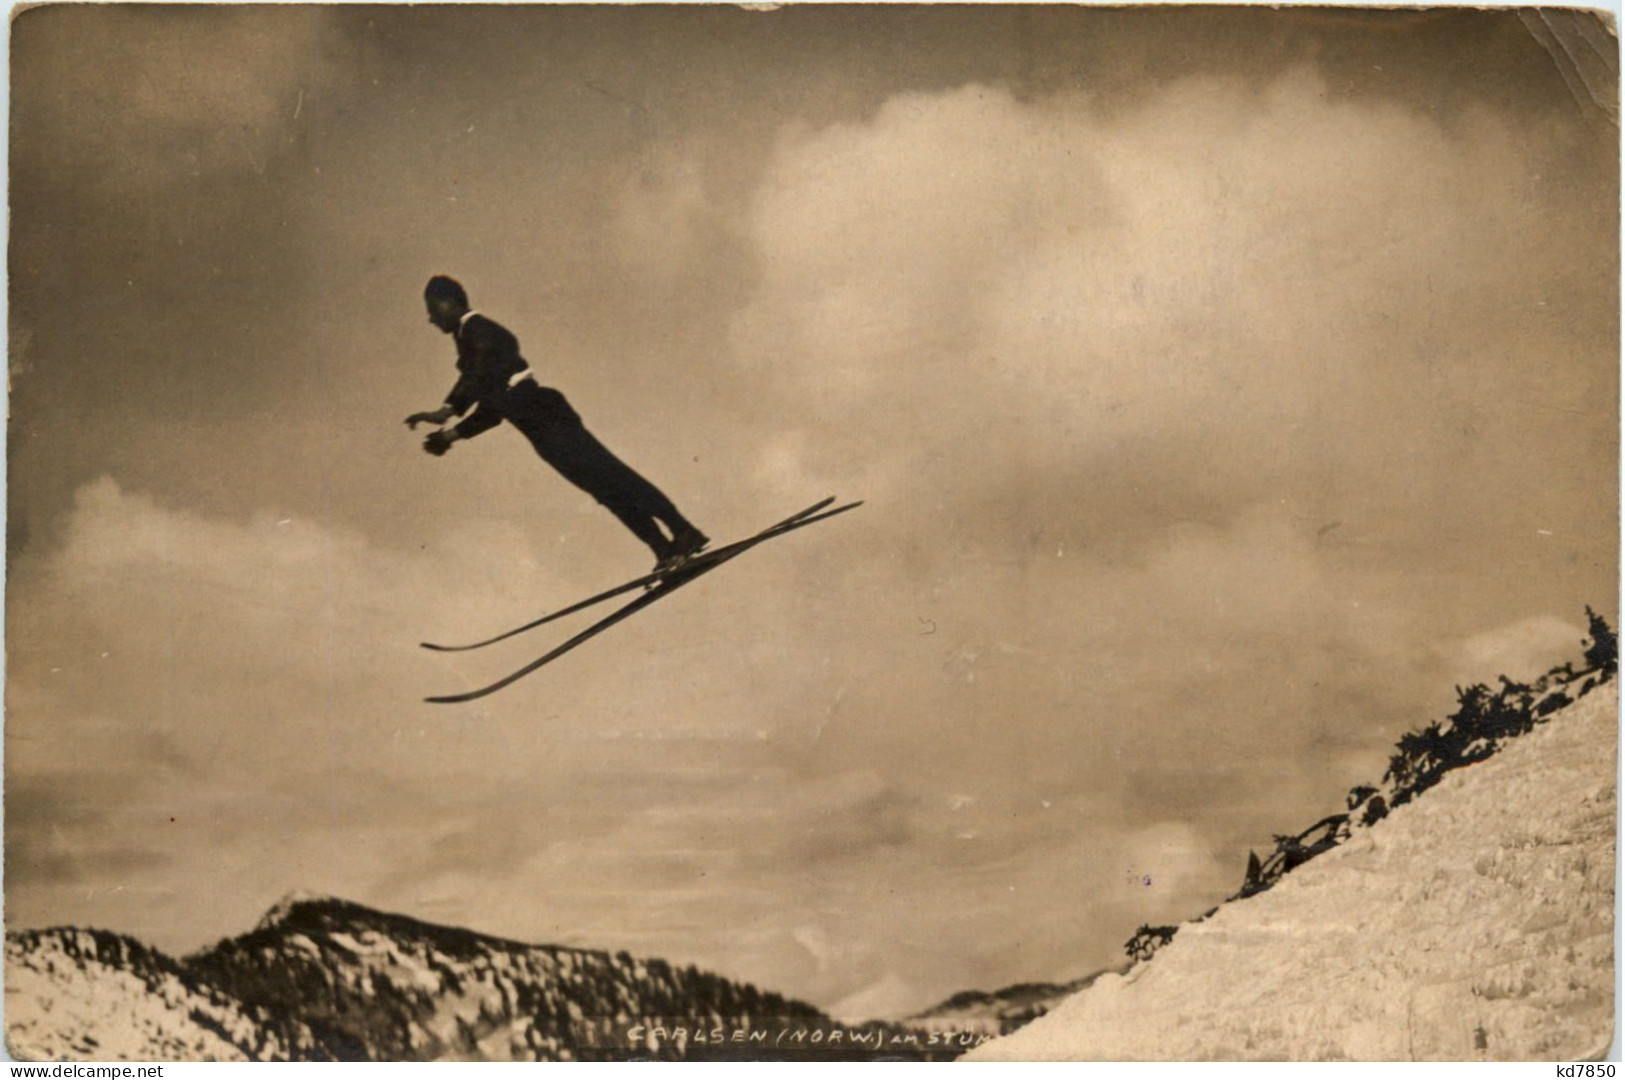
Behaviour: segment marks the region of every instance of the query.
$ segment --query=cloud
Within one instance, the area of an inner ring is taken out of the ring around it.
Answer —
[[[762,483],[857,491],[871,501],[856,550],[825,584],[889,620],[849,630],[869,655],[838,666],[842,717],[930,716],[893,741],[832,722],[825,734],[853,753],[950,732],[959,745],[903,749],[931,781],[962,784],[973,743],[989,776],[1021,777],[1036,794],[1093,792],[1092,808],[1118,825],[1188,813],[1212,842],[1240,845],[1266,821],[1294,820],[1367,775],[1397,732],[1421,722],[1452,667],[1437,646],[1483,626],[1487,609],[1541,611],[1566,569],[1518,539],[1524,520],[1613,547],[1585,523],[1595,475],[1610,476],[1612,408],[1588,403],[1614,363],[1612,241],[1575,197],[1575,174],[1557,140],[1492,110],[1469,107],[1446,123],[1413,106],[1335,95],[1312,68],[1267,79],[1189,77],[1104,108],[1083,92],[1023,97],[994,84],[895,95],[862,121],[786,128],[751,202],[746,232],[756,252],[757,284],[730,324],[733,356],[743,370],[778,381],[781,429],[758,456]]]
[[[454,639],[487,630],[509,610],[534,616],[537,597],[585,592],[598,563],[572,578],[568,561],[540,565],[525,530],[474,520],[423,535],[414,549],[391,549],[347,528],[267,511],[236,520],[176,509],[105,476],[79,489],[58,550],[16,564],[10,584],[8,775],[16,787],[81,793],[37,800],[11,823],[18,860],[7,886],[18,923],[93,921],[192,948],[199,932],[226,933],[252,923],[262,906],[294,885],[534,939],[585,934],[606,911],[627,914],[612,936],[657,938],[672,925],[657,912],[687,912],[694,870],[726,863],[747,907],[761,898],[743,871],[831,865],[903,844],[910,832],[910,797],[879,773],[809,774],[777,745],[779,690],[763,697],[760,685],[683,686],[697,645],[649,654],[647,635],[586,657],[534,696],[512,695],[456,712],[419,704],[421,693],[490,677],[514,652],[439,659],[415,645],[427,625]],[[785,649],[782,627],[737,654],[748,665]],[[176,904],[202,904],[211,914],[176,922]],[[718,702],[742,698],[764,705],[756,714]],[[681,614],[700,627],[710,622],[703,608]],[[120,862],[108,855],[117,849],[152,855]],[[627,903],[656,911],[650,919],[625,911]]]
[[[1498,393],[1519,391],[1558,354],[1564,374],[1578,375],[1575,330],[1548,308],[1605,304],[1608,280],[1574,281],[1577,252],[1607,253],[1565,191],[1554,147],[1488,113],[1471,113],[1451,131],[1410,108],[1335,100],[1313,72],[1299,69],[1255,90],[1239,80],[1193,77],[1147,95],[1136,108],[1098,112],[1085,94],[1022,99],[995,85],[892,97],[870,120],[786,132],[749,212],[761,279],[731,328],[738,362],[785,380],[788,424],[819,433],[802,464],[809,477],[860,479],[866,493],[918,503],[979,501],[1011,487],[1130,503],[1165,494],[1164,504],[1232,511],[1271,494],[1307,495],[1329,489],[1410,505],[1471,463],[1513,469],[1485,432],[1512,422],[1491,405]],[[1536,455],[1546,467],[1578,442],[1547,436]],[[1557,375],[1546,391],[1573,405],[1584,383]],[[1608,343],[1590,339],[1590,363]]]
[[[1562,619],[1550,616],[1538,616],[1519,620],[1470,637],[1453,650],[1450,660],[1460,681],[1491,682],[1500,674],[1515,679],[1532,679],[1565,661],[1579,659],[1582,641],[1588,637],[1585,629]]]
[[[274,159],[296,143],[313,122],[324,95],[339,88],[338,74],[356,62],[347,38],[330,14],[240,8],[187,11],[37,9],[21,14],[13,28],[22,100],[18,126],[32,168],[61,182],[63,171],[94,181],[99,191],[116,198],[172,192],[179,181],[220,174],[239,181],[264,175]]]
[[[661,144],[648,150],[628,172],[615,203],[615,227],[611,233],[620,266],[654,290],[669,290],[692,286],[696,262],[701,259],[715,231],[724,229],[719,208],[713,203],[704,176],[704,164],[700,157],[672,144]]]
[[[235,522],[170,508],[105,476],[78,491],[62,545],[45,559],[16,562],[9,581],[7,775],[14,792],[41,791],[32,812],[14,815],[9,838],[18,851],[50,853],[11,866],[7,895],[19,917],[120,923],[102,916],[108,888],[147,885],[130,929],[151,929],[169,943],[211,920],[175,922],[176,894],[210,907],[216,933],[239,927],[292,881],[364,899],[416,844],[488,797],[566,768],[523,732],[496,721],[483,739],[416,700],[437,680],[456,678],[456,665],[437,664],[416,648],[414,631],[429,615],[458,631],[486,623],[494,581],[525,583],[536,570],[520,532],[473,522],[407,552],[389,550],[345,529],[266,512]],[[106,855],[117,848],[153,855],[138,865]],[[102,888],[65,894],[55,887],[76,880]],[[462,545],[472,543],[486,558],[470,567]],[[439,784],[452,789],[431,802],[422,793]]]
[[[417,646],[428,631],[453,640],[475,636],[506,620],[535,616],[538,596],[585,592],[596,569],[540,556],[528,529],[484,519],[438,522],[421,528],[410,547],[391,547],[338,524],[264,510],[236,520],[175,508],[104,476],[78,490],[61,546],[41,559],[18,562],[11,586],[11,665],[26,735],[44,735],[48,709],[79,725],[117,725],[175,748],[195,766],[247,768],[284,779],[323,764],[338,768],[367,765],[399,780],[462,774],[517,779],[566,770],[549,747],[536,745],[536,723],[521,707],[448,711],[421,704],[425,693],[489,678],[492,657],[430,654]],[[574,723],[561,723],[565,735],[595,740],[603,759],[642,757],[643,747],[621,750]],[[482,740],[467,739],[463,723],[493,719]],[[113,752],[129,746],[96,735],[95,744]]]
[[[125,881],[131,876],[161,871],[172,860],[162,851],[129,845],[113,815],[131,811],[129,793],[140,779],[129,772],[91,777],[64,772],[55,775],[35,776],[8,783],[6,797],[8,828],[6,863],[8,873],[31,886],[82,886],[87,880],[102,884]]]

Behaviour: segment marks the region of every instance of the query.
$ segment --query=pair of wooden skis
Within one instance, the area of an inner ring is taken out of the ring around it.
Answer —
[[[646,592],[535,660],[499,680],[484,687],[459,694],[428,697],[430,703],[462,703],[487,696],[531,674],[618,623],[757,546],[804,527],[828,519],[862,505],[861,500],[830,509],[836,498],[832,496],[747,538],[698,555],[671,571],[645,575],[482,641],[458,645],[422,643],[423,648],[443,652],[469,651],[500,642],[642,587]]]

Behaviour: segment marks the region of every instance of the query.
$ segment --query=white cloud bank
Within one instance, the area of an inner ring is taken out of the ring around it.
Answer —
[[[844,444],[861,446],[862,489],[878,497],[952,501],[1014,486],[1058,490],[1080,475],[1128,503],[1173,490],[1226,512],[1262,498],[1333,493],[1437,516],[1436,492],[1476,470],[1534,475],[1570,443],[1551,435],[1523,448],[1535,460],[1519,469],[1489,432],[1516,440],[1553,416],[1502,416],[1508,396],[1538,391],[1543,406],[1574,407],[1607,376],[1602,323],[1571,324],[1573,314],[1607,312],[1610,281],[1577,276],[1588,252],[1601,252],[1591,208],[1575,203],[1557,147],[1486,112],[1449,127],[1405,107],[1339,101],[1313,72],[1299,70],[1258,89],[1224,79],[1186,79],[1112,114],[1082,95],[1025,100],[992,85],[894,97],[866,122],[787,131],[751,205],[748,230],[760,260],[760,284],[732,328],[740,361],[789,381],[790,420],[817,424],[820,437],[803,464],[816,477],[853,483]]]

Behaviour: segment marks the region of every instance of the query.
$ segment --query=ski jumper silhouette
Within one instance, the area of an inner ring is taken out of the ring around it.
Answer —
[[[507,420],[527,438],[539,456],[565,478],[609,510],[656,555],[656,573],[674,569],[705,548],[710,540],[681,514],[660,490],[613,454],[586,429],[578,415],[559,390],[539,385],[519,350],[517,337],[492,320],[472,310],[463,287],[451,277],[437,276],[430,280],[424,292],[430,322],[456,340],[458,380],[439,410],[414,414],[404,421],[413,430],[420,423],[443,425],[460,417],[455,424],[427,434],[422,448],[433,456],[443,456],[456,441],[472,438]]]

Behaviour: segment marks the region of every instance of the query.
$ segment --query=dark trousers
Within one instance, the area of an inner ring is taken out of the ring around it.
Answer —
[[[508,391],[504,412],[508,420],[526,436],[540,457],[565,478],[604,506],[655,553],[657,559],[665,557],[673,547],[670,539],[659,529],[664,523],[672,538],[689,537],[698,531],[660,490],[622,461],[589,432],[561,393],[526,380]]]

